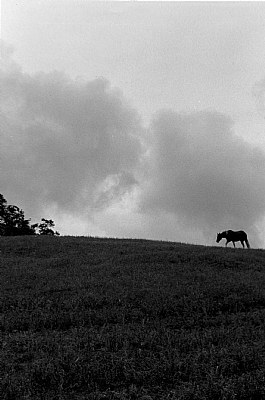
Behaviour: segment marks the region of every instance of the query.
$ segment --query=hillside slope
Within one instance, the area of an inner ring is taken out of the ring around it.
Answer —
[[[265,252],[261,250],[248,250],[218,247],[209,247],[156,241],[105,239],[78,237],[2,237],[0,244],[0,278],[1,282],[0,309],[1,352],[0,363],[0,399],[7,399],[181,399],[265,399],[265,394]]]

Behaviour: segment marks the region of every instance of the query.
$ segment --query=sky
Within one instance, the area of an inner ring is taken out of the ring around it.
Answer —
[[[247,231],[252,247],[265,247],[265,17],[265,2],[93,2],[82,0],[1,0],[0,125],[0,191],[10,204],[15,204],[25,211],[25,216],[36,222],[43,218],[52,218],[61,234],[155,239],[214,245],[217,232],[229,229]]]

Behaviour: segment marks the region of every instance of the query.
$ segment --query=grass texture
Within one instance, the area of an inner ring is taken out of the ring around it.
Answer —
[[[157,241],[71,237],[2,237],[0,244],[0,399],[5,400],[49,400],[53,399],[64,400],[121,400],[138,399],[145,400],[166,399],[170,400],[243,399],[265,399],[265,252],[261,250],[248,250],[218,247],[209,247]]]

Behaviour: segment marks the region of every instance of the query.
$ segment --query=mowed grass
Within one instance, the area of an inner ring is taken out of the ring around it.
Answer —
[[[0,247],[0,335],[0,396],[1,400],[40,399],[140,399],[144,400],[159,399],[183,400],[194,399],[265,399],[265,252],[261,250],[248,250],[218,247],[197,246],[174,243],[139,240],[122,240],[76,237],[2,237]]]

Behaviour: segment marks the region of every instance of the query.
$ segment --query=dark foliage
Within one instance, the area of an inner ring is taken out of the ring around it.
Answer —
[[[0,194],[0,235],[4,236],[35,235],[38,234],[38,230],[40,235],[59,235],[59,233],[53,231],[54,223],[52,220],[42,219],[40,224],[36,224],[30,225],[30,219],[25,219],[24,213],[25,212],[18,207],[14,205],[8,205],[6,200],[2,194]]]
[[[30,226],[30,219],[25,219],[24,212],[18,207],[14,205],[8,205],[6,200],[2,194],[0,194],[0,234],[4,236],[30,235],[34,235],[35,231],[34,226]]]
[[[58,235],[56,236],[60,235],[58,231],[55,231],[55,233],[53,229],[52,229],[54,226],[55,225],[53,220],[49,220],[42,218],[41,222],[42,223],[38,224],[39,234],[42,235],[51,235],[49,236]]]

